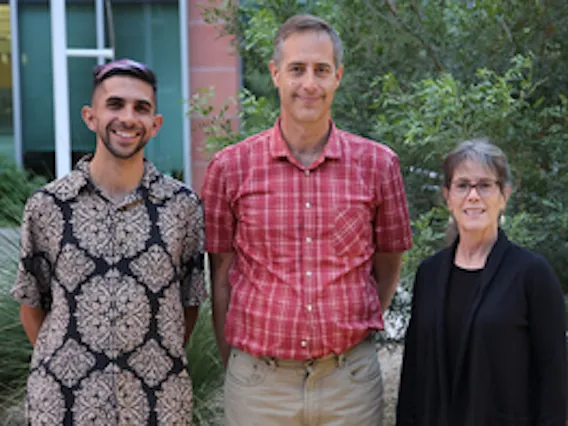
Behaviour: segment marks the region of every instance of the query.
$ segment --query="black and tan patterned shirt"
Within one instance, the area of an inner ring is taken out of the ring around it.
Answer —
[[[88,170],[89,158],[85,158],[66,176],[47,185],[31,196],[26,205],[21,232],[21,253],[18,276],[11,295],[21,303],[46,310],[47,314],[35,345],[27,387],[27,416],[32,425],[90,424],[109,425],[185,425],[191,423],[192,393],[184,347],[184,307],[199,306],[206,297],[203,269],[203,210],[198,196],[180,182],[159,173],[150,162],[145,162],[145,173],[138,188],[116,204],[92,183]]]

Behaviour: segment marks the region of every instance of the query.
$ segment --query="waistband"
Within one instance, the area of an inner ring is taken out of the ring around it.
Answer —
[[[332,353],[319,358],[303,360],[284,359],[266,356],[262,356],[257,358],[265,363],[272,368],[309,369],[323,366],[329,364],[333,364],[334,366],[341,367],[349,357],[353,356],[358,352],[371,348],[375,349],[374,335],[372,333],[363,340],[357,344],[349,348],[340,354],[336,354]],[[252,356],[240,350],[233,348],[233,349],[252,357]]]

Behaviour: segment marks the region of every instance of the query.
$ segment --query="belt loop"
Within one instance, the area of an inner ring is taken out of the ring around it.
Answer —
[[[346,354],[342,353],[336,357],[337,366],[338,368],[342,368],[345,363],[345,355]]]
[[[279,367],[277,359],[272,357],[262,357],[261,359],[267,364],[272,371],[276,370]]]

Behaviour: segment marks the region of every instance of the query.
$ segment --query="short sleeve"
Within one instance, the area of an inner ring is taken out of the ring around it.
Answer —
[[[181,294],[182,304],[186,307],[200,306],[207,298],[207,292],[205,284],[204,267],[204,221],[202,204],[200,199],[193,193],[188,200],[187,232],[184,240],[181,267]]]
[[[205,176],[201,194],[204,202],[206,251],[212,253],[233,252],[233,241],[236,225],[236,220],[232,210],[227,190],[226,175],[219,152],[211,161],[208,166]]]
[[[22,223],[20,231],[20,248],[18,268],[16,280],[11,291],[12,297],[20,303],[36,308],[40,308],[46,311],[50,310],[52,298],[51,295],[51,267],[46,253],[39,249],[38,239],[42,236],[38,235],[44,227],[38,226],[38,213],[42,207],[37,194],[28,199],[24,211]]]
[[[374,226],[376,246],[376,252],[402,252],[412,247],[412,240],[409,216],[403,181],[397,156],[393,155],[386,163],[386,167],[384,173],[376,173],[377,178],[381,181],[375,183],[378,190],[377,196],[379,203],[374,220]]]

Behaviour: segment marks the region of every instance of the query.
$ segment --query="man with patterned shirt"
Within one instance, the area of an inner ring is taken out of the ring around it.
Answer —
[[[26,412],[30,425],[186,425],[191,423],[192,391],[184,348],[197,319],[198,307],[206,297],[203,272],[203,213],[199,197],[180,182],[161,174],[144,156],[143,146],[159,131],[163,120],[156,110],[156,80],[152,71],[139,62],[123,59],[95,67],[92,103],[81,110],[85,123],[96,135],[95,155],[81,159],[72,172],[38,190],[27,202],[21,230],[21,254],[17,279],[12,292],[14,298],[21,303],[21,320],[34,349],[27,386]]]
[[[214,156],[208,168],[202,191],[206,228],[206,250],[210,253],[215,327],[221,355],[227,366],[225,385],[225,417],[228,426],[297,426],[334,425],[375,426],[381,424],[381,373],[371,333],[383,328],[382,312],[388,307],[399,280],[402,252],[411,247],[411,235],[405,195],[397,156],[384,145],[336,129],[330,114],[333,96],[340,83],[343,73],[341,40],[328,23],[314,16],[299,15],[291,18],[281,27],[275,39],[274,56],[269,65],[272,79],[280,94],[280,116],[274,127],[225,149]]]

